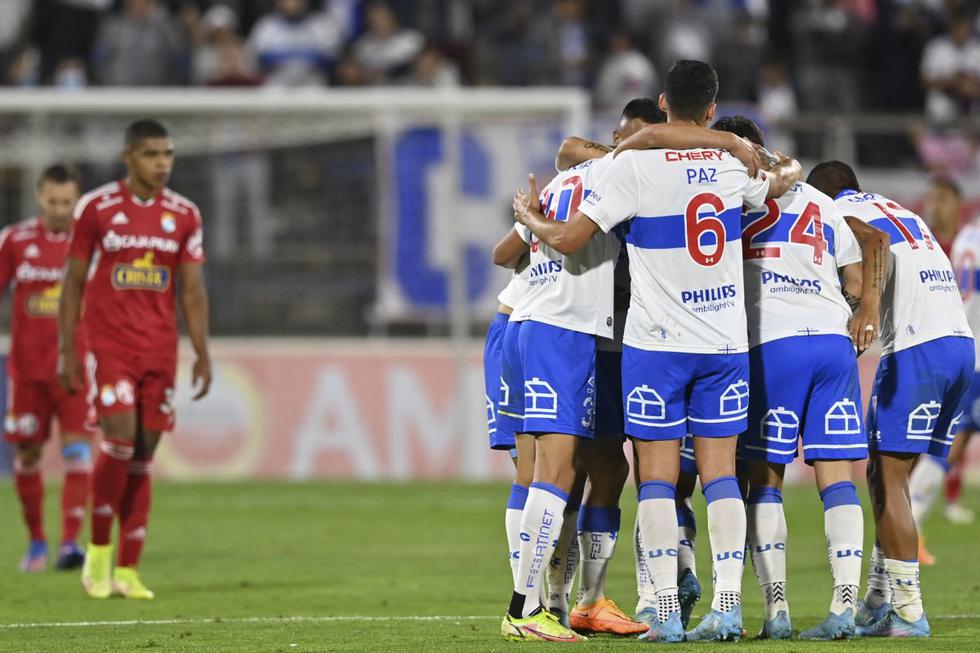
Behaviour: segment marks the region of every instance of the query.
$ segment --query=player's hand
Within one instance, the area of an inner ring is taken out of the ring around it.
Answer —
[[[514,216],[516,221],[522,224],[526,224],[528,214],[531,210],[536,212],[540,211],[540,203],[535,174],[531,173],[528,176],[528,182],[529,188],[527,192],[522,189],[518,189],[513,199]]]
[[[875,340],[879,334],[879,312],[877,307],[872,307],[862,304],[854,314],[850,323],[850,334],[859,354],[868,349]]]
[[[192,387],[199,389],[193,397],[195,401],[199,400],[208,394],[212,379],[212,371],[210,359],[206,357],[199,357],[192,366]]]
[[[76,394],[82,387],[82,375],[81,364],[75,351],[68,351],[59,353],[57,374],[59,382],[64,389],[71,394]]]
[[[755,177],[760,169],[760,157],[755,145],[746,139],[740,137],[736,137],[734,146],[730,153],[741,161],[747,168],[750,177]]]

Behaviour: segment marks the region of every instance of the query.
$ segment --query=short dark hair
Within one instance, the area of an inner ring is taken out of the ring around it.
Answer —
[[[762,131],[754,121],[742,115],[736,115],[721,118],[714,123],[711,129],[722,131],[731,132],[738,136],[746,139],[760,146],[764,146],[764,137]]]
[[[165,138],[169,136],[167,131],[163,124],[158,121],[151,119],[140,119],[129,124],[125,133],[125,144],[127,148],[131,148],[139,144],[142,140],[152,138]]]
[[[813,186],[825,194],[833,198],[845,190],[861,190],[854,170],[847,164],[840,161],[833,160],[821,163],[814,167],[807,179],[807,183]]]
[[[657,124],[666,122],[666,114],[657,106],[657,101],[651,98],[635,98],[627,103],[622,112],[621,117],[628,120],[639,119],[650,124]]]
[[[962,193],[959,184],[947,175],[940,174],[933,177],[931,181],[932,186],[944,187],[948,189],[958,198],[962,198]]]
[[[72,165],[65,163],[56,163],[49,166],[42,172],[37,181],[37,187],[40,188],[44,183],[49,182],[57,184],[62,184],[71,182],[76,184],[80,190],[81,186],[81,178],[77,170]]]
[[[708,108],[715,100],[719,86],[717,73],[708,63],[692,60],[680,60],[673,64],[667,74],[665,89],[666,100],[672,114],[681,119],[690,120],[701,120]]]

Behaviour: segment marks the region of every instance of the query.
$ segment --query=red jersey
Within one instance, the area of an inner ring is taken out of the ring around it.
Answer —
[[[75,208],[75,221],[68,256],[93,261],[85,288],[82,320],[92,351],[161,355],[176,357],[178,336],[175,288],[176,271],[181,263],[204,263],[202,225],[199,210],[193,202],[166,188],[154,198],[145,202],[132,195],[122,180],[105,185],[83,196]]]
[[[33,217],[7,227],[0,232],[0,292],[13,282],[14,286],[11,315],[11,349],[8,361],[8,374],[17,381],[50,381],[55,378],[58,354],[58,327],[57,318],[64,265],[68,249],[69,234],[50,232],[39,218]]]

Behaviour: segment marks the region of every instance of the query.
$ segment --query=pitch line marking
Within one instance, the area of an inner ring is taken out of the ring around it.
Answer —
[[[377,616],[363,615],[335,616],[324,616],[254,617],[189,619],[151,619],[60,622],[33,622],[0,624],[0,630],[52,628],[80,628],[113,626],[193,625],[236,624],[285,624],[289,623],[372,622],[443,622],[466,621],[486,621],[499,619],[500,615],[421,615]],[[965,620],[980,619],[980,614],[931,615],[932,620]]]

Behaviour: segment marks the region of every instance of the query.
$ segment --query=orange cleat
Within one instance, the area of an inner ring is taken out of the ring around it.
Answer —
[[[575,607],[570,614],[570,623],[573,630],[590,633],[608,633],[622,635],[636,635],[644,633],[648,630],[648,625],[635,621],[626,615],[611,599],[602,598],[589,607]]]
[[[921,565],[931,566],[936,564],[936,558],[927,550],[924,536],[920,535],[919,537],[918,552],[918,560]]]

